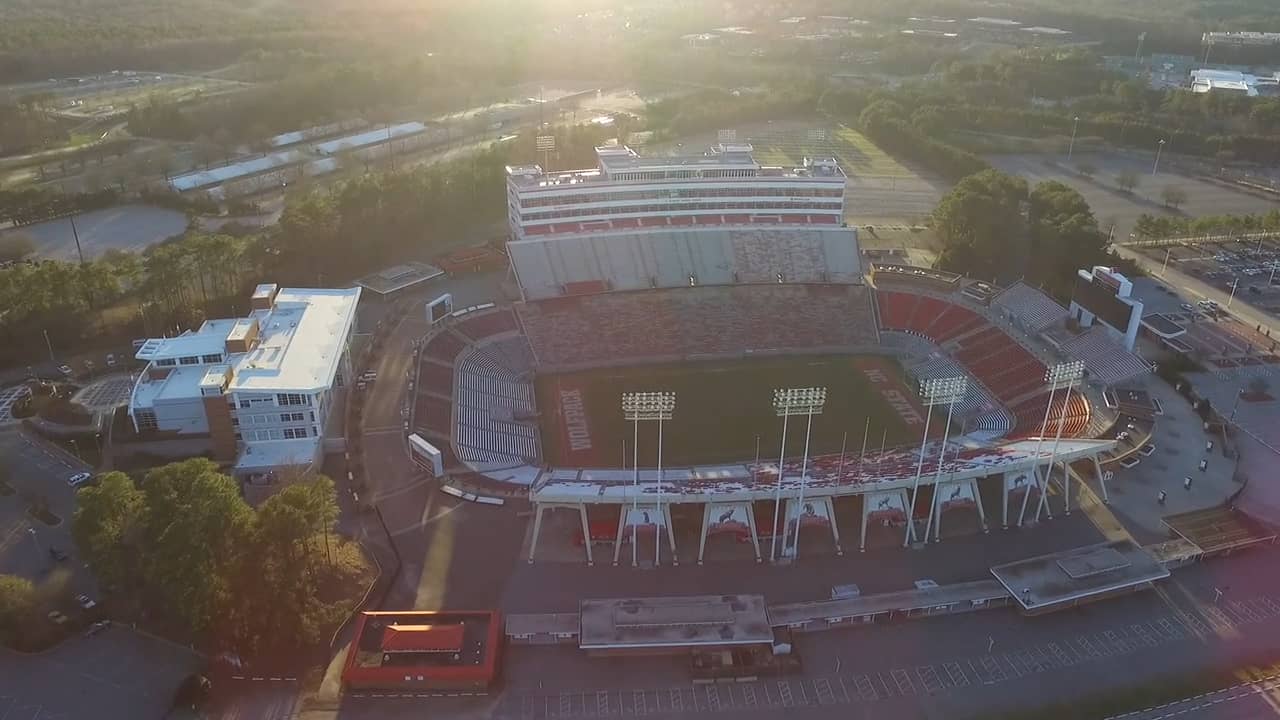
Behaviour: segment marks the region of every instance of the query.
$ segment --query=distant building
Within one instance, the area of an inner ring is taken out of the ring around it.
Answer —
[[[1202,35],[1202,45],[1245,46],[1271,46],[1280,45],[1280,33],[1244,31],[1238,32],[1216,32],[1207,32]]]
[[[286,469],[308,469],[320,461],[329,422],[341,420],[333,412],[335,389],[350,383],[352,370],[349,349],[361,289],[281,289],[271,283],[256,288],[248,317],[206,320],[199,329],[173,337],[145,340],[135,356],[148,364],[134,385],[128,410],[136,432],[160,439],[206,439],[216,461],[234,464],[234,474],[247,479],[263,478]]]
[[[1232,70],[1198,69],[1190,72],[1190,87],[1192,92],[1199,93],[1218,92],[1245,95],[1251,97],[1276,94],[1280,89],[1280,76],[1259,76]]]

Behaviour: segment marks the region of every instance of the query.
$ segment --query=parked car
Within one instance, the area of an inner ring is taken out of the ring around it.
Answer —
[[[111,625],[111,620],[103,620],[94,623],[88,628],[84,634],[84,637],[89,638],[93,637],[109,628]]]
[[[64,625],[70,620],[67,616],[59,611],[54,610],[49,612],[47,615],[48,619],[55,624],[60,625]]]
[[[91,482],[93,477],[91,473],[87,472],[79,472],[70,476],[67,481],[72,488],[78,488],[88,484]]]
[[[1194,312],[1194,307],[1190,304],[1185,302],[1180,304],[1181,309],[1187,312]]]
[[[77,604],[84,610],[88,611],[94,609],[97,605],[96,601],[84,594],[80,594],[76,596]]]
[[[105,359],[107,367],[115,367],[117,363],[117,359],[114,353],[108,353]]]
[[[62,364],[57,367],[58,372],[66,378],[70,378],[74,375],[72,368],[66,364]]]

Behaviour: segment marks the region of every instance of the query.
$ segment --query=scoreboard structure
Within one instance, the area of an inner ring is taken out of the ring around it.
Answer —
[[[1127,350],[1132,351],[1140,328],[1144,305],[1140,300],[1130,297],[1133,283],[1123,275],[1106,266],[1096,266],[1091,269],[1078,269],[1069,309],[1070,315],[1083,327],[1091,327],[1099,323]]]

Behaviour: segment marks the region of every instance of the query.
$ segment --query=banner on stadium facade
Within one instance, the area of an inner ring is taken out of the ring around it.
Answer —
[[[1033,483],[1031,475],[1025,472],[1012,472],[1004,474],[1004,488],[1005,492],[1010,494],[1018,492],[1022,492],[1029,488]]]
[[[749,514],[751,510],[749,503],[709,503],[706,535],[710,536],[722,533],[731,533],[735,535],[747,535],[750,531]]]
[[[901,490],[884,491],[865,495],[866,509],[864,513],[867,523],[878,522],[898,523],[905,522],[907,515],[905,500],[905,493]]]
[[[942,485],[939,490],[940,511],[961,508],[973,508],[976,504],[976,499],[974,493],[974,486],[972,481],[967,480],[950,485]]]
[[[666,524],[665,517],[659,505],[640,505],[638,506],[627,506],[623,531],[625,536],[631,532],[634,525],[637,531],[648,531],[665,528]]]
[[[798,520],[802,528],[813,527],[830,527],[832,521],[830,516],[831,506],[828,498],[816,498],[799,503],[797,499],[788,499],[786,506],[787,528],[789,533],[794,531],[794,523]]]

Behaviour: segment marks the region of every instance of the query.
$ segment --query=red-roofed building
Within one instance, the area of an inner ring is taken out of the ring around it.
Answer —
[[[385,628],[382,639],[382,652],[387,653],[458,653],[463,650],[464,628],[463,624],[437,625],[401,625],[393,624]]]
[[[343,673],[344,686],[349,689],[486,689],[497,676],[501,655],[502,623],[497,611],[361,612]]]

